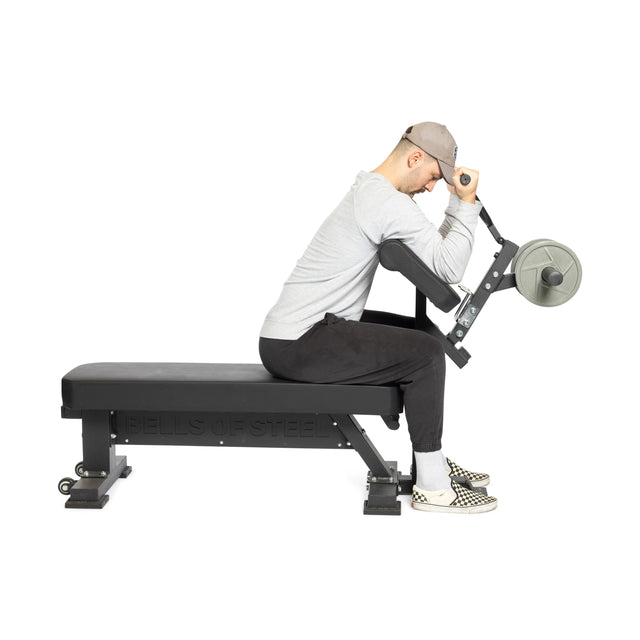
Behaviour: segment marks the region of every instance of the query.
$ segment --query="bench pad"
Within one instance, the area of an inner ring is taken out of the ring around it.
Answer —
[[[402,394],[397,386],[318,384],[299,382],[275,378],[260,364],[152,363],[94,363],[77,366],[62,378],[62,391],[63,407],[72,410],[188,411],[279,413],[326,413],[368,415],[394,415],[402,412]]]

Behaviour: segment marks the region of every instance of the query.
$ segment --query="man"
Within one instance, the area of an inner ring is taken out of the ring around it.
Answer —
[[[461,280],[471,254],[474,233],[481,205],[476,203],[478,171],[454,167],[458,148],[446,126],[426,121],[408,128],[391,154],[372,172],[361,171],[344,199],[320,227],[284,285],[280,297],[266,317],[260,333],[260,355],[264,365],[274,376],[313,383],[398,384],[402,391],[407,423],[416,461],[416,478],[411,505],[419,510],[464,513],[488,511],[497,507],[497,500],[459,485],[450,476],[465,476],[475,487],[487,485],[490,476],[466,471],[443,456],[441,445],[445,373],[445,355],[439,342],[422,331],[371,323],[363,311],[378,263],[377,248],[383,241],[393,238],[401,240],[435,273],[451,284]],[[439,179],[444,178],[451,195],[440,229],[428,221],[413,199],[416,194],[431,192]],[[466,186],[459,181],[463,171],[472,178]]]

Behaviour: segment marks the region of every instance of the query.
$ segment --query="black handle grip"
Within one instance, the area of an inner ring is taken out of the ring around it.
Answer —
[[[463,173],[462,175],[461,173],[460,180],[461,184],[466,186],[467,185],[470,183],[471,179],[471,177],[467,174]]]

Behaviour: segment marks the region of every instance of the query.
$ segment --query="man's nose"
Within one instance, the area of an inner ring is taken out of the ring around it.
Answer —
[[[435,185],[435,182],[431,181],[433,182],[429,182],[426,186],[426,188],[429,192],[433,192],[432,191]]]

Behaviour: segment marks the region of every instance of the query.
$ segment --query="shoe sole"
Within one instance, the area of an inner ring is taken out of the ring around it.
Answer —
[[[413,509],[424,511],[467,514],[487,512],[497,508],[497,500],[488,504],[465,507],[456,507],[412,502],[411,504]]]

